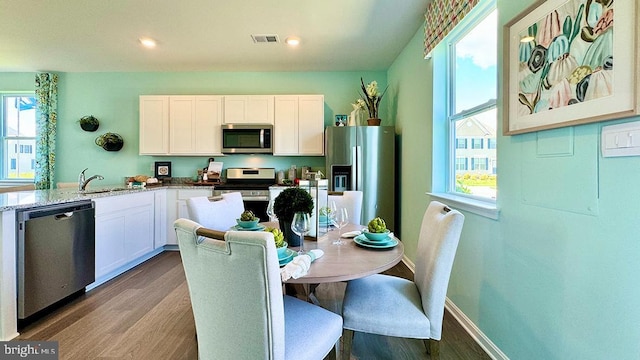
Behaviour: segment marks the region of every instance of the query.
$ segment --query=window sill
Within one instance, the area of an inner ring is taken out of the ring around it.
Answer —
[[[499,210],[495,203],[478,200],[446,193],[426,193],[436,200],[443,201],[456,208],[463,210],[485,217],[495,220],[499,220]]]

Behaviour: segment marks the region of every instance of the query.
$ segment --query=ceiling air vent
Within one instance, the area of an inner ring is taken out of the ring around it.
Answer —
[[[254,43],[279,43],[279,40],[278,35],[251,35],[252,39],[253,39]]]

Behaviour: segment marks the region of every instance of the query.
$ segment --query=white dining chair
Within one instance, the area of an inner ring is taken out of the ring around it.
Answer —
[[[189,219],[178,219],[174,223],[190,296],[195,322],[198,346],[199,359],[271,359],[314,360],[323,359],[327,356],[338,357],[339,342],[342,331],[342,320],[340,316],[320,307],[293,297],[283,295],[279,264],[273,234],[269,232],[229,231],[224,234],[204,228]],[[223,237],[225,240],[216,240],[211,237]]]
[[[244,210],[244,204],[242,200],[242,196],[240,192],[223,193],[220,199],[211,199],[207,197],[194,197],[190,198],[186,201],[189,218],[207,228],[220,231],[226,231],[237,224],[236,219],[239,218]]]
[[[439,358],[439,342],[441,338],[445,299],[450,275],[464,220],[463,214],[436,201],[431,201],[424,215],[420,231],[415,267],[414,281],[393,276],[378,274],[348,282],[343,301],[342,315],[344,320],[343,345],[343,359],[349,359],[354,332],[361,332],[396,337],[423,339],[432,360]]]
[[[347,209],[348,214],[349,218],[349,222],[355,224],[364,224],[363,220],[361,219],[363,198],[363,191],[345,191],[340,195],[328,195],[328,201],[330,205],[333,200],[338,208],[343,207]]]

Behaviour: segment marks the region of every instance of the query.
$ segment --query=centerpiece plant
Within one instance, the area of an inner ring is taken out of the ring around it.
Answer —
[[[291,223],[296,212],[304,212],[310,215],[314,208],[313,200],[309,192],[302,188],[298,187],[292,187],[284,190],[274,199],[274,212],[280,223],[280,229],[285,233],[285,237],[290,246],[299,246],[299,239],[291,229]]]

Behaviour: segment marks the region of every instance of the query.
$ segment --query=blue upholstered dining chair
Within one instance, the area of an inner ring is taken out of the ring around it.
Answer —
[[[464,221],[464,217],[461,213],[433,200],[424,214],[420,231],[415,267],[414,281],[392,276],[378,274],[348,282],[343,301],[342,315],[344,322],[342,358],[349,359],[352,341],[355,332],[362,332],[397,337],[423,339],[432,359],[439,359],[439,342],[441,338],[446,293],[453,263]]]
[[[220,199],[214,200],[204,196],[200,197],[193,197],[186,200],[187,207],[189,218],[207,228],[220,231],[226,231],[237,224],[236,219],[239,218],[244,210],[244,204],[240,192],[223,193]]]
[[[289,296],[283,296],[277,254],[272,233],[265,232],[231,231],[224,233],[207,229],[189,219],[178,219],[174,223],[190,295],[197,333],[199,359],[248,359],[298,359],[320,360],[329,354],[336,355],[342,330],[342,320],[340,316],[314,305]],[[224,241],[212,238],[224,236]]]

